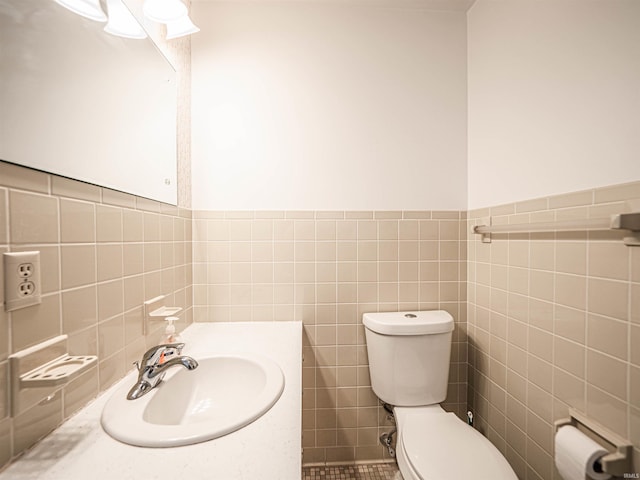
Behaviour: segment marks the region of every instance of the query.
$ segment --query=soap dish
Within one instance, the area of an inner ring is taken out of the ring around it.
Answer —
[[[14,417],[45,400],[61,388],[77,377],[97,364],[97,355],[70,355],[68,347],[68,335],[60,335],[15,353],[9,356],[10,402],[11,416]]]
[[[149,316],[152,317],[162,317],[173,316],[180,312],[183,309],[180,307],[169,307],[163,306],[153,311],[149,312]]]
[[[97,356],[78,356],[64,355],[36,369],[26,373],[20,376],[20,387],[25,388],[49,387],[67,384],[94,365],[97,361]]]

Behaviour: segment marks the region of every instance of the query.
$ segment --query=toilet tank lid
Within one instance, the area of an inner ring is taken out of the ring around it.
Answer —
[[[445,333],[453,331],[454,327],[454,321],[452,316],[448,312],[441,310],[433,310],[429,311],[397,312],[369,313],[363,314],[363,322],[366,328],[377,333],[387,335],[420,335]]]

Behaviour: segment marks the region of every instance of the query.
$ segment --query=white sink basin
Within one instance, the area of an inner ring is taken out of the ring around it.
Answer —
[[[196,359],[200,365],[195,370],[189,371],[179,366],[172,367],[159,385],[144,396],[135,400],[127,400],[126,396],[135,379],[115,392],[106,404],[102,414],[101,422],[105,431],[114,438],[128,444],[147,447],[169,447],[187,445],[214,439],[244,427],[266,413],[278,400],[284,388],[284,377],[279,365],[265,357],[244,354],[240,355],[222,355]]]

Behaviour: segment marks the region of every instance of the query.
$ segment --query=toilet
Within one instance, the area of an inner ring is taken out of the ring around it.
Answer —
[[[397,426],[396,459],[404,480],[518,480],[510,465],[494,445],[485,437],[454,414],[444,411],[439,404],[446,398],[452,334],[454,327],[453,317],[446,311],[418,311],[414,312],[368,313],[363,316],[372,388],[375,394],[385,403],[392,407]]]

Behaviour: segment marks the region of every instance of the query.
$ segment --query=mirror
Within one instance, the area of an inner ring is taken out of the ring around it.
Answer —
[[[74,14],[51,0],[0,0],[0,160],[18,164],[175,205],[177,201],[176,119],[177,85],[175,70],[149,39],[135,40],[113,36],[103,31],[105,25]]]

